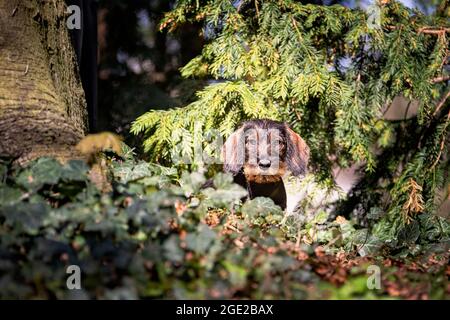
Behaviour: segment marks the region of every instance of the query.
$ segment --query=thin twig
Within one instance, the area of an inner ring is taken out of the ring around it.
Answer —
[[[444,96],[438,104],[434,113],[433,116],[437,118],[439,111],[445,103],[446,101],[450,96],[450,89]],[[440,148],[439,153],[436,159],[430,168],[431,171],[438,163],[441,157],[441,155],[445,145],[446,135],[445,137],[445,133],[440,144]],[[445,124],[444,131],[445,132],[450,121],[450,109],[447,115],[447,119]]]
[[[235,227],[231,225],[226,225],[227,228],[234,231],[238,233],[241,233],[241,231]]]
[[[246,0],[242,0],[237,7],[237,9],[236,9],[238,13],[240,13],[242,6],[248,1]]]
[[[258,0],[255,0],[255,7],[258,20],[260,15],[258,5]]]
[[[437,117],[440,110],[442,108],[446,101],[450,96],[450,89],[439,102],[436,107],[435,112],[433,114],[434,117]]]
[[[408,119],[407,118],[407,117],[410,107],[412,103],[412,102],[410,99],[409,101],[406,108],[404,116],[404,120]]]
[[[301,119],[301,115],[299,114],[298,110],[295,110],[294,108],[294,112],[299,121],[303,120]]]
[[[381,115],[385,116],[386,114],[390,109],[393,104],[392,102],[390,103],[389,104],[383,112],[383,114]]]
[[[422,27],[417,30],[418,33],[432,34],[436,34],[440,35],[444,34],[448,32],[450,33],[450,28],[440,28],[426,27]],[[400,28],[397,26],[386,26],[387,29],[392,30],[397,30]]]
[[[436,84],[434,83],[444,82],[450,79],[450,76],[439,76],[441,77],[437,77],[433,79],[431,79],[431,83]]]
[[[418,30],[418,33],[435,34],[445,34],[446,32],[450,32],[450,28],[436,28],[438,29],[431,27],[423,27]]]
[[[295,247],[295,248],[297,251],[300,247],[301,234],[301,230],[299,230],[297,236]]]
[[[339,235],[337,236],[330,241],[330,242],[325,245],[324,244],[324,248],[330,247],[332,245],[339,240],[342,236],[343,235]]]
[[[445,64],[446,66],[447,62],[447,61],[450,55],[450,51],[448,50],[446,50],[446,54],[441,63],[439,69],[442,69]]]
[[[300,43],[303,43],[303,38],[299,29],[297,25],[297,21],[295,20],[294,16],[291,15],[291,17],[292,23],[297,34],[299,39]],[[307,55],[310,62],[313,67],[315,66],[315,63],[310,54],[309,50],[306,50]]]
[[[434,168],[438,163],[441,157],[442,153],[443,150],[445,145],[446,135],[444,134],[441,141],[440,146],[439,154],[438,155],[436,159],[430,168],[430,170],[433,170]],[[450,109],[447,115],[447,118],[446,123],[444,129],[444,133],[450,121]]]

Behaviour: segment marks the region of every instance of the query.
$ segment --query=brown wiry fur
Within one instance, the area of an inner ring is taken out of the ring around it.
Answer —
[[[223,171],[233,173],[234,181],[247,189],[249,199],[260,196],[270,197],[280,208],[286,209],[286,193],[282,178],[289,170],[293,176],[305,175],[309,157],[309,149],[304,140],[284,123],[265,119],[261,120],[251,120],[243,123],[227,140],[222,149],[224,164]]]
[[[278,170],[272,173],[270,172],[267,174],[262,175],[260,170],[257,166],[245,163],[243,169],[245,177],[248,181],[262,184],[282,181],[282,177],[286,174],[287,170],[286,169],[286,162],[280,162]]]
[[[309,157],[309,148],[303,139],[287,125],[283,123],[269,120],[250,120],[242,124],[226,141],[222,150],[222,156],[224,160],[224,171],[233,173],[235,175],[241,171],[252,180],[265,181],[269,182],[280,179],[288,170],[295,176],[301,175],[305,173]],[[273,140],[279,140],[279,152],[274,156],[278,155],[278,171],[272,171],[277,168],[261,169],[255,161],[261,152],[266,152],[266,156],[271,157],[271,147]],[[266,136],[265,147],[270,150],[265,150],[261,145],[261,133]],[[252,176],[262,175],[266,176],[271,175],[276,176],[273,178],[253,178]],[[253,144],[249,144],[248,139],[257,141]],[[270,130],[273,130],[279,134],[275,136]],[[253,154],[253,158],[249,157]]]

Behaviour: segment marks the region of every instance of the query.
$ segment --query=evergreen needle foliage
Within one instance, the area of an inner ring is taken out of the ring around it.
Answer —
[[[172,133],[183,129],[183,151],[192,154],[196,122],[204,132],[215,128],[226,138],[243,119],[266,118],[286,121],[305,139],[311,148],[313,169],[318,180],[332,184],[331,171],[332,166],[347,167],[354,164],[362,165],[362,177],[347,201],[336,207],[336,214],[366,217],[372,212],[380,212],[373,233],[374,241],[385,240],[398,243],[399,237],[416,224],[424,225],[420,216],[440,219],[432,215],[443,199],[437,199],[436,191],[448,185],[448,146],[450,114],[448,99],[448,62],[450,21],[441,12],[431,15],[407,8],[395,1],[383,1],[377,4],[379,11],[379,24],[370,24],[372,17],[365,11],[337,5],[329,6],[307,5],[291,0],[230,1],[226,0],[183,0],[161,21],[161,29],[175,30],[187,22],[202,22],[204,35],[208,41],[200,55],[188,63],[181,71],[183,76],[209,80],[209,84],[198,94],[198,99],[186,107],[163,111],[150,111],[137,119],[132,126],[132,133],[144,135],[144,147],[151,160],[170,165],[171,151],[179,145],[180,136]],[[418,115],[399,121],[389,121],[383,115],[397,96],[419,103]],[[445,239],[449,233],[440,228],[434,236]]]

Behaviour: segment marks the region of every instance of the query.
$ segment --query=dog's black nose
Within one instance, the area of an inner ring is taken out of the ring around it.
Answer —
[[[271,165],[271,161],[269,160],[260,160],[258,164],[259,166],[260,167],[266,169],[270,167]]]

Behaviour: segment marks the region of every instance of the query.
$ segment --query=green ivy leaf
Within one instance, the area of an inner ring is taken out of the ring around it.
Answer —
[[[147,162],[141,162],[137,164],[133,164],[132,162],[126,162],[118,166],[114,166],[113,173],[122,183],[126,183],[146,177],[151,177],[153,174]]]
[[[10,206],[20,202],[22,196],[22,192],[18,189],[6,186],[0,186],[0,207],[3,206]]]
[[[14,228],[15,232],[22,233],[22,232],[30,235],[34,235],[38,234],[40,228],[44,226],[47,217],[49,213],[50,209],[48,205],[44,203],[21,203],[15,205],[11,207],[3,207],[1,212],[6,218],[6,224]]]
[[[380,239],[373,235],[371,235],[358,251],[359,254],[363,257],[372,255],[378,252],[381,247],[382,247],[383,243]]]
[[[223,207],[230,208],[234,202],[238,201],[246,196],[247,196],[247,191],[237,184],[233,184],[226,187],[226,189],[220,189],[216,190],[211,188],[207,188],[201,192],[206,196],[207,200],[207,204],[212,207]]]
[[[179,181],[181,188],[187,196],[194,194],[199,192],[201,187],[205,182],[206,180],[203,174],[196,172],[188,173],[190,172],[183,172],[180,181]]]
[[[398,239],[399,245],[406,245],[404,246],[410,245],[415,243],[419,237],[420,233],[420,229],[419,224],[417,221],[412,221],[411,223],[407,224],[402,228],[399,231],[398,235]]]
[[[328,213],[324,211],[320,211],[320,212],[316,214],[311,222],[313,224],[324,224],[327,220],[329,215]]]
[[[39,189],[45,184],[53,185],[57,183],[63,174],[63,168],[61,164],[56,160],[52,158],[40,158],[26,169],[20,173],[16,180],[17,184],[27,189]]]
[[[201,224],[198,229],[196,233],[188,233],[186,237],[186,244],[188,249],[193,251],[201,255],[205,255],[208,251],[208,250],[212,245],[217,236],[215,232],[211,230],[208,226]]]
[[[232,285],[238,288],[242,287],[246,284],[248,272],[244,267],[238,265],[233,263],[230,261],[223,261],[222,263],[229,274],[228,280],[229,279]]]
[[[219,172],[213,179],[214,185],[217,189],[229,189],[233,184],[233,177],[231,174],[227,173],[223,173]]]
[[[242,213],[248,217],[252,217],[265,216],[270,214],[274,214],[282,215],[283,213],[282,209],[274,203],[272,199],[264,197],[257,197],[251,200],[246,201],[242,207]]]
[[[172,235],[164,242],[163,247],[164,251],[163,252],[165,259],[172,262],[177,262],[179,263],[183,261],[184,257],[184,251],[180,246],[180,241],[177,235]]]
[[[61,173],[61,178],[67,181],[85,181],[87,178],[87,174],[89,170],[89,166],[84,161],[78,160],[70,160],[63,168],[62,175]]]

